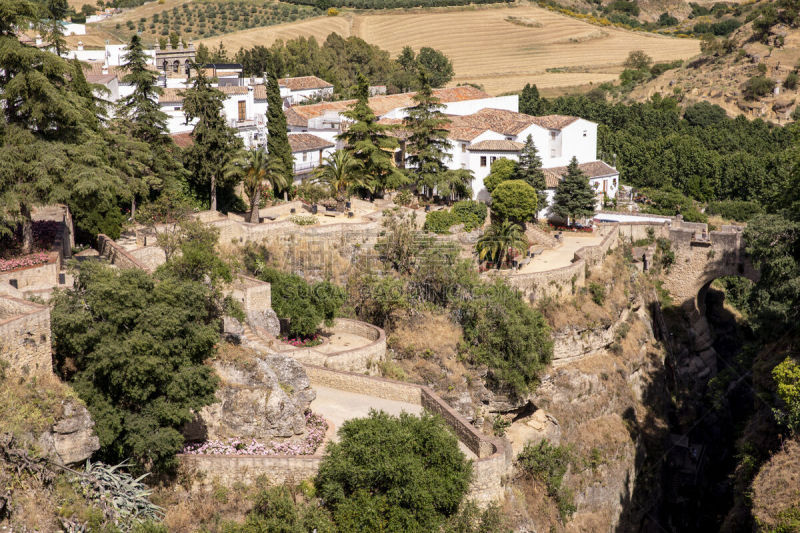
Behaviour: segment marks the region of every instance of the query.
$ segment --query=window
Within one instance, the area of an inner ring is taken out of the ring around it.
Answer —
[[[556,139],[557,135],[557,131],[551,131],[550,134],[552,140]]]
[[[485,156],[480,156],[480,166],[482,167],[486,167],[487,165],[487,157]]]
[[[303,162],[306,162],[308,158],[308,152],[303,152],[303,156],[302,158]]]
[[[613,181],[613,188],[616,188],[617,186],[617,178],[614,178]]]
[[[497,159],[497,157],[496,156],[492,156],[491,159],[491,163],[493,164]]]
[[[174,109],[175,111],[179,111],[181,110],[181,106],[175,106]]]
[[[238,120],[243,122],[246,118],[246,101],[238,101]]]
[[[176,59],[173,63],[173,72],[176,73],[179,71],[180,66],[180,62],[177,60]]]
[[[461,143],[461,149],[462,153],[465,153],[466,151],[466,143]]]
[[[552,157],[556,157],[556,151],[555,149],[551,149],[551,153],[550,156]]]
[[[583,130],[582,135],[583,137],[587,137],[587,130]]]

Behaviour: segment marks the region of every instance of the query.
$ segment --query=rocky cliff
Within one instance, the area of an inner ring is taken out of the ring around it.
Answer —
[[[315,396],[303,367],[292,358],[284,355],[258,355],[243,348],[228,346],[224,350],[234,351],[239,355],[238,359],[226,358],[215,361],[214,367],[221,381],[216,394],[217,402],[204,408],[199,414],[199,418],[186,431],[189,440],[214,440],[232,438],[267,440],[277,437],[289,437],[303,433],[306,427],[304,413]]]

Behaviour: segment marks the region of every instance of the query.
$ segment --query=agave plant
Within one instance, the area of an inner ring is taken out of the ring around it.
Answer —
[[[118,528],[124,531],[131,529],[135,524],[152,520],[160,520],[164,514],[163,510],[151,502],[149,498],[152,492],[142,481],[148,474],[135,478],[121,469],[127,466],[126,462],[113,466],[107,465],[101,462],[91,463],[88,459],[84,471],[78,474],[78,481],[86,492],[88,498],[100,506],[107,520],[113,521]]]

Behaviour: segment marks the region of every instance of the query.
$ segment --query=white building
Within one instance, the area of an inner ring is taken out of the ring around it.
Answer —
[[[303,77],[285,78],[279,80],[279,84],[281,88],[281,96],[284,97],[288,105],[295,105],[306,100],[318,98],[323,99],[332,97],[334,88],[332,84],[315,76],[301,76]]]
[[[335,150],[335,144],[329,140],[307,133],[289,133],[288,138],[289,142],[294,159],[294,166],[295,182],[299,182],[310,174],[316,168]]]
[[[549,208],[556,187],[572,157],[576,158],[582,171],[589,177],[590,183],[597,193],[598,207],[602,207],[604,197],[613,198],[617,195],[619,174],[616,169],[597,159],[597,124],[577,117],[557,115],[531,116],[507,109],[484,108],[470,114],[449,117],[451,121],[448,127],[452,158],[447,165],[452,169],[469,169],[473,174],[473,198],[486,202],[491,198],[483,183],[490,172],[492,163],[501,157],[517,161],[524,143],[530,135],[537,149],[547,180],[548,206],[540,212],[540,217],[547,217],[551,215]],[[468,110],[470,102],[455,104],[454,108],[462,107]]]

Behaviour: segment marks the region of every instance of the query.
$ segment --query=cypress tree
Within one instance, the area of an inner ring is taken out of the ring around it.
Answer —
[[[237,137],[234,129],[227,126],[222,115],[224,96],[222,92],[211,86],[210,82],[201,68],[196,68],[197,75],[191,88],[184,91],[184,110],[187,120],[199,119],[192,132],[193,143],[184,153],[184,163],[198,185],[209,184],[210,210],[217,210],[217,187],[222,186],[228,164],[242,147],[242,141]]]
[[[267,74],[266,86],[267,98],[267,128],[268,132],[267,143],[267,151],[269,155],[270,172],[280,175],[283,179],[278,181],[285,181],[288,187],[293,181],[294,159],[288,139],[286,118],[283,109],[283,103],[280,92],[277,76],[273,67]]]
[[[514,179],[520,179],[525,181],[536,190],[538,199],[538,204],[542,209],[546,204],[546,195],[545,191],[546,187],[545,176],[542,169],[542,163],[535,145],[530,134],[529,134],[521,151],[515,177]]]
[[[413,97],[416,105],[408,109],[408,114],[404,121],[404,126],[409,130],[411,134],[407,141],[407,152],[418,191],[425,189],[428,197],[432,196],[433,191],[443,180],[443,175],[448,169],[444,161],[452,157],[446,152],[451,145],[447,138],[447,131],[444,126],[450,122],[441,110],[445,108],[433,94],[425,71],[420,71],[419,76],[420,89]]]
[[[342,113],[345,117],[350,119],[352,123],[346,131],[337,137],[344,142],[345,147],[356,161],[364,183],[368,184],[373,193],[380,197],[386,189],[393,189],[405,183],[407,179],[395,166],[392,160],[392,152],[397,146],[397,140],[387,134],[389,127],[378,123],[378,118],[369,106],[368,101],[369,92],[367,79],[363,74],[359,74],[356,92],[357,100],[348,110]]]
[[[530,115],[543,115],[546,111],[546,100],[540,97],[538,89],[535,85],[526,84],[520,95],[519,106],[520,112]]]
[[[591,217],[595,212],[596,201],[595,194],[590,185],[588,177],[579,169],[577,160],[574,156],[568,165],[566,174],[558,185],[554,197],[553,212],[559,216],[573,219]]]

